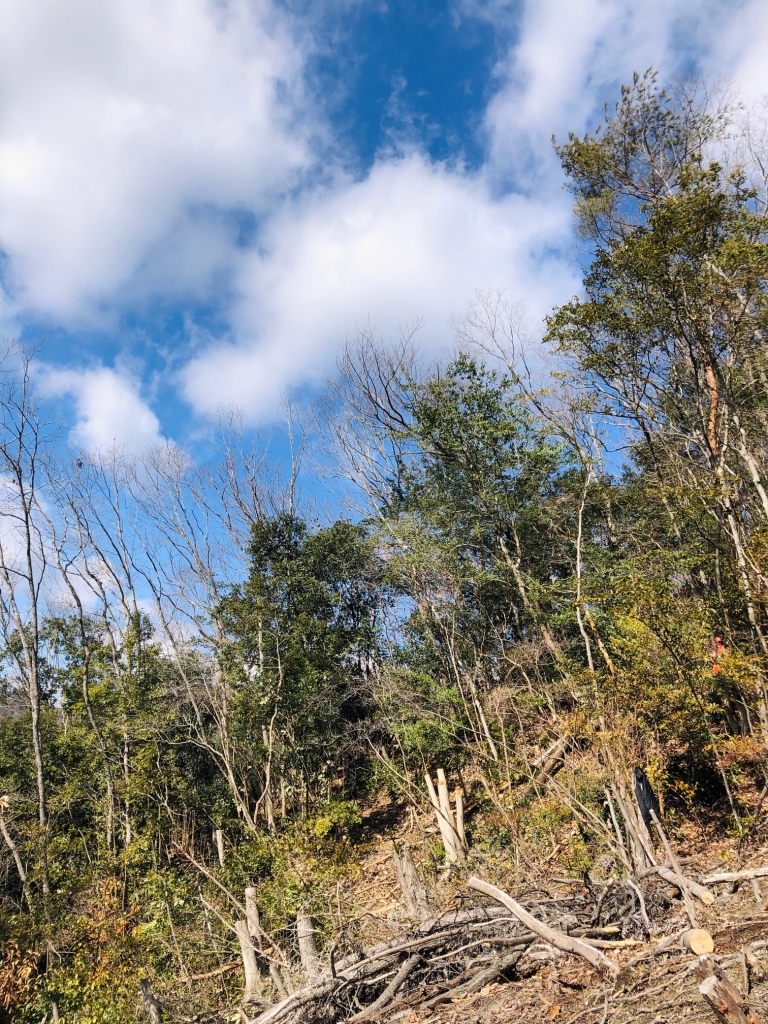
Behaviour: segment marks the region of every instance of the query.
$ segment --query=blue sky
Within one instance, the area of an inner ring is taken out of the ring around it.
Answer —
[[[652,64],[668,75],[691,70],[726,79],[749,106],[768,92],[768,5],[761,1],[669,0],[458,0],[449,4],[422,0],[36,0],[6,0],[0,11],[0,306],[2,334],[44,343],[37,358],[42,385],[61,405],[79,443],[92,450],[116,441],[139,449],[164,433],[185,444],[220,409],[236,405],[252,424],[275,417],[283,392],[311,392],[333,366],[337,345],[369,321],[386,337],[417,317],[425,318],[419,339],[426,352],[439,353],[451,343],[450,319],[462,315],[478,289],[504,289],[511,302],[524,302],[533,336],[547,310],[573,293],[579,283],[569,203],[549,138],[593,126],[603,102],[614,100],[619,83]]]

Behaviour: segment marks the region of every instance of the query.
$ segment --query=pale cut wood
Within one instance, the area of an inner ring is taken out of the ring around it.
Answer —
[[[466,850],[467,845],[466,840],[464,824],[464,794],[461,788],[457,787],[454,793],[456,824],[456,830],[462,847]]]
[[[768,876],[768,866],[733,872],[717,873],[709,875],[702,880],[704,884],[713,884],[733,882]]]
[[[618,966],[598,950],[575,938],[553,929],[539,921],[504,891],[476,877],[468,879],[468,886],[494,899],[508,909],[528,928],[558,949],[581,956],[591,964],[615,976],[619,970]]]
[[[681,890],[686,886],[705,905],[710,906],[715,903],[715,897],[713,893],[704,886],[698,883],[686,876],[680,876],[670,868],[662,865],[652,869],[655,873]]]
[[[237,920],[234,927],[239,941],[245,978],[245,986],[242,1001],[244,1004],[261,1001],[261,978],[256,953],[246,920]]]
[[[714,950],[714,942],[710,933],[703,929],[688,929],[681,937],[681,941],[684,947],[690,950],[699,956],[712,953]]]
[[[432,805],[435,812],[446,855],[446,860],[449,864],[454,863],[459,859],[456,853],[454,843],[454,828],[452,820],[446,817],[439,800],[431,776],[426,773],[425,780]]]
[[[440,809],[444,818],[448,825],[447,831],[450,844],[449,860],[455,863],[462,859],[462,852],[457,833],[453,813],[450,804],[450,799],[444,769],[437,769],[437,790]]]
[[[219,862],[222,867],[225,863],[225,852],[223,831],[220,829],[215,829],[213,835],[214,841],[216,846]]]
[[[312,980],[320,974],[320,963],[316,945],[314,923],[311,917],[307,915],[298,915],[297,920],[297,935],[302,969],[307,979]]]

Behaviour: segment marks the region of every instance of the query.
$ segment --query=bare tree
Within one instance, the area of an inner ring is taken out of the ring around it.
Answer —
[[[41,718],[43,707],[41,671],[41,606],[44,583],[49,567],[43,524],[41,485],[43,463],[54,442],[54,432],[50,424],[40,416],[34,400],[31,378],[31,353],[11,343],[0,357],[0,627],[6,655],[13,663],[20,686],[25,693],[30,713],[32,747],[34,756],[38,814],[40,867],[43,892],[49,892],[47,854],[48,812]]]

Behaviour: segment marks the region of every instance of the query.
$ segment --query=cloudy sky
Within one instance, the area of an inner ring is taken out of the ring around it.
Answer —
[[[531,322],[578,289],[569,201],[549,139],[594,126],[604,101],[613,102],[619,84],[653,64],[664,74],[695,72],[730,80],[748,104],[768,92],[768,3],[757,0],[315,0],[6,0],[0,6],[0,328],[4,335],[40,343],[40,375],[89,449],[119,441],[140,447],[163,433],[182,441],[197,424],[223,407],[239,406],[254,424],[273,415],[282,392],[315,387],[332,364],[338,344],[370,320],[385,337],[416,317],[425,318],[420,343],[437,351],[450,340],[449,319],[464,311],[477,289],[504,288],[511,301],[524,301]]]

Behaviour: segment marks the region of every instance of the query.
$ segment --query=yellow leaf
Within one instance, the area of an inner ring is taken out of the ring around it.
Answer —
[[[561,1005],[555,1004],[549,1008],[548,1015],[549,1019],[553,1019],[559,1016],[561,1009]]]

